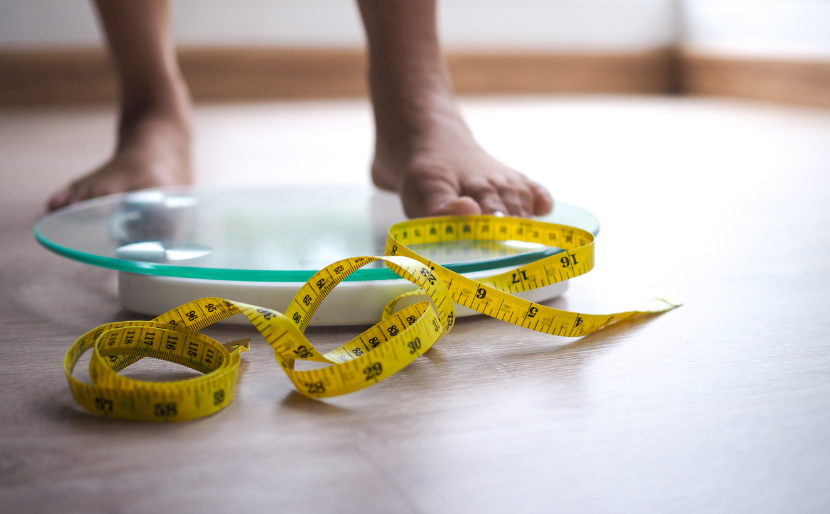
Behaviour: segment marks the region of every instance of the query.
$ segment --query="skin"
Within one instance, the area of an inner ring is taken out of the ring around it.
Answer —
[[[378,188],[399,192],[406,214],[411,217],[458,214],[502,213],[524,217],[547,214],[554,204],[547,189],[491,157],[475,140],[457,106],[448,69],[441,52],[436,27],[436,2],[432,0],[357,0],[369,42],[369,82],[377,133],[372,178]],[[169,34],[169,6],[167,0],[96,1],[118,73],[122,100],[118,144],[110,161],[56,193],[49,202],[50,211],[95,196],[150,187],[188,183],[192,180],[190,157],[190,98],[176,61],[174,47]]]
[[[119,83],[120,100],[120,117],[117,146],[111,158],[98,168],[74,181],[53,195],[47,205],[50,211],[87,199],[109,194],[152,187],[191,183],[192,177],[190,150],[191,134],[191,99],[177,62],[174,45],[168,29],[170,8],[167,0],[96,0],[97,10],[106,34],[110,53],[115,64]]]

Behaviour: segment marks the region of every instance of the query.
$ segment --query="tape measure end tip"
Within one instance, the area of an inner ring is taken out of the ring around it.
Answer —
[[[250,350],[250,338],[244,338],[237,340],[222,344],[228,349],[229,352],[239,351],[241,353]]]
[[[668,305],[668,308],[664,309],[667,311],[675,309],[683,305],[683,303],[675,300],[669,299],[661,297],[656,298],[656,300],[664,304]]]

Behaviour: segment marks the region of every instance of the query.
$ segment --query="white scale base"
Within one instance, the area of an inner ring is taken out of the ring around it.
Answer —
[[[198,298],[216,296],[285,312],[297,292],[303,284],[287,282],[250,282],[180,278],[119,272],[118,290],[120,303],[125,309],[135,312],[155,316]],[[386,304],[398,295],[414,289],[413,283],[402,280],[356,281],[341,282],[325,299],[312,318],[310,326],[368,325],[379,322]],[[540,303],[559,296],[567,290],[567,282],[562,282],[515,295],[527,300]],[[498,274],[512,268],[473,273],[465,275],[474,279]],[[457,317],[476,315],[480,313],[456,304]],[[413,297],[404,299],[399,303],[397,309],[422,301],[427,297]],[[230,323],[245,324],[249,321],[241,314],[224,321]]]

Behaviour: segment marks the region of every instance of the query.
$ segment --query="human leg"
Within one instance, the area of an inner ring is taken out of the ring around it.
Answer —
[[[97,9],[104,27],[111,54],[116,66],[120,95],[120,116],[117,145],[112,157],[97,169],[73,182],[58,192],[49,200],[48,209],[53,210],[86,199],[108,194],[157,186],[187,183],[191,181],[190,152],[190,122],[191,100],[177,63],[174,46],[169,31],[169,0],[96,0]]]
[[[551,211],[552,199],[545,188],[494,159],[475,140],[456,105],[450,76],[438,42],[435,0],[357,0],[369,42],[369,81],[376,125],[376,148],[372,171],[373,182],[380,188],[399,192],[406,212],[411,217],[451,214],[473,214],[501,212],[517,216],[543,215]]]

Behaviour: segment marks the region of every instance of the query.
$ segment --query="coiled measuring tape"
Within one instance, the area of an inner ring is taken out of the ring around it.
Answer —
[[[198,331],[229,316],[243,313],[273,348],[276,360],[301,394],[314,398],[336,396],[366,388],[397,373],[432,347],[438,340],[450,332],[454,324],[456,303],[497,319],[540,332],[569,337],[584,336],[623,319],[640,314],[667,311],[680,305],[661,299],[644,309],[606,315],[597,315],[563,311],[517,297],[513,293],[542,287],[587,273],[594,265],[594,235],[575,227],[516,218],[490,216],[450,217],[411,220],[391,226],[383,257],[364,256],[340,260],[322,269],[302,286],[285,313],[220,298],[205,298],[183,305],[152,320],[105,324],[81,336],[70,348],[64,360],[65,370],[73,396],[85,409],[108,416],[153,421],[184,421],[210,415],[224,408],[233,400],[242,352],[248,349],[249,340],[221,344]],[[394,299],[384,309],[382,321],[333,351],[322,354],[302,335],[317,308],[334,287],[357,269],[379,260],[419,288]],[[449,270],[415,253],[407,245],[460,240],[495,241],[521,241],[563,248],[563,252],[484,279],[474,280]],[[194,378],[169,382],[146,382],[122,376],[118,372],[147,356],[180,364],[205,374]],[[72,373],[80,357],[92,349],[89,371],[91,384],[76,379]],[[328,367],[298,371],[293,365],[299,360],[327,363]],[[424,296],[425,300],[395,312],[396,305],[403,297]]]

